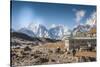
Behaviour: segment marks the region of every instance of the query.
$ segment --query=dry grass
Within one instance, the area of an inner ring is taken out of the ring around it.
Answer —
[[[41,47],[48,48],[55,48],[55,49],[59,47],[63,49],[65,46],[63,41],[59,41],[61,42],[51,43],[46,43],[46,44],[41,46]]]
[[[96,52],[84,51],[82,52],[78,52],[77,51],[76,56],[80,57],[84,56],[85,57],[96,57]]]

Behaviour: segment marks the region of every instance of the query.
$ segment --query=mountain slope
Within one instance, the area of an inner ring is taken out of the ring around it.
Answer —
[[[27,29],[28,28],[20,28],[22,29],[18,30],[18,32],[26,34],[29,36],[35,37],[35,35],[32,31]]]
[[[19,29],[17,32],[25,34],[32,37],[44,38],[48,38],[52,39],[61,40],[63,36],[67,34],[68,30],[67,32],[67,28],[66,28],[62,25],[57,25],[52,27],[48,29],[43,25],[41,24],[36,25],[34,24],[30,24],[28,27]]]

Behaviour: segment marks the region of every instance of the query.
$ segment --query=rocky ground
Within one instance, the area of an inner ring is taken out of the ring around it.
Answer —
[[[83,51],[83,53],[81,52],[76,52],[76,53],[73,57],[73,53],[72,52],[68,52],[65,47],[64,44],[64,42],[62,41],[54,41],[56,42],[52,41],[53,42],[49,41],[51,42],[45,42],[45,40],[43,41],[44,40],[40,41],[34,40],[35,41],[29,40],[26,39],[26,40],[19,38],[13,37],[11,41],[11,66],[15,66],[13,67],[20,66],[29,66],[36,65],[51,64],[58,64],[69,63],[84,62],[96,61],[96,52],[93,52]]]

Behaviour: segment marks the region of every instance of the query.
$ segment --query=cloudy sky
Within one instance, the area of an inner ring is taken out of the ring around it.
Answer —
[[[23,27],[27,27],[30,23],[37,24],[42,24],[46,26],[47,27],[49,27],[53,25],[57,25],[61,24],[65,26],[69,29],[72,29],[75,25],[80,24],[91,24],[88,22],[93,21],[90,19],[96,19],[96,6],[90,5],[92,6],[86,5],[80,5],[64,4],[59,4],[55,3],[57,4],[51,3],[53,4],[49,3],[43,3],[33,2],[17,1],[13,1],[11,4],[11,18],[12,28],[16,29],[16,30],[21,28]]]

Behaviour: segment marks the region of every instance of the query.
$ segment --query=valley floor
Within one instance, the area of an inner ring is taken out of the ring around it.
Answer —
[[[30,66],[35,65],[50,64],[57,64],[70,63],[85,62],[89,62],[96,61],[96,53],[94,50],[93,52],[87,51],[80,51],[76,52],[76,53],[74,56],[72,52],[68,52],[64,46],[64,42],[62,41],[55,42],[51,43],[53,42],[45,43],[41,43],[37,44],[35,43],[35,45],[33,45],[31,44],[35,42],[25,41],[23,42],[24,44],[24,45],[22,48],[21,45],[20,46],[16,47],[11,46],[11,66]],[[18,44],[20,44],[22,43],[22,41],[19,41],[19,39],[17,40]],[[15,43],[14,41],[13,44]]]

